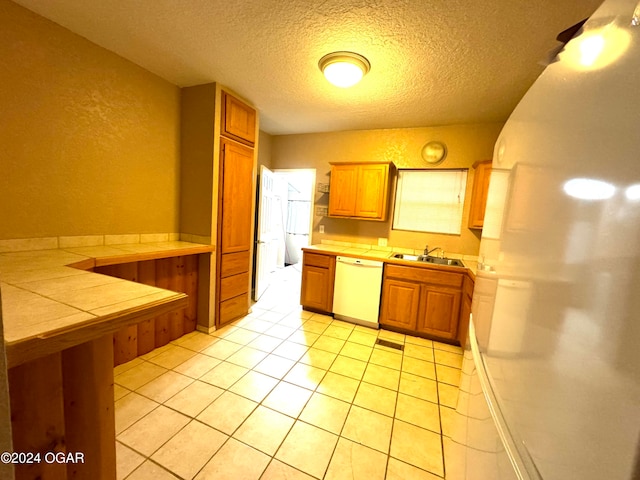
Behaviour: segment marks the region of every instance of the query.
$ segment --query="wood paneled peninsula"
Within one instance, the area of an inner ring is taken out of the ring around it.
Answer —
[[[17,452],[83,452],[84,463],[67,464],[43,462],[16,466],[16,478],[115,478],[115,433],[113,387],[114,343],[122,330],[189,307],[189,295],[171,290],[172,280],[164,288],[94,272],[109,266],[139,264],[179,258],[209,258],[214,246],[180,242],[160,242],[112,246],[84,247],[50,250],[10,252],[0,253],[0,269],[2,312],[9,378],[13,448]]]

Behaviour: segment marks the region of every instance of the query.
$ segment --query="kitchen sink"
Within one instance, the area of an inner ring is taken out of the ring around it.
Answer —
[[[399,253],[392,254],[392,258],[407,260],[417,261],[419,260],[421,256],[416,255],[412,255]]]
[[[442,258],[429,256],[419,256],[418,261],[441,265],[455,266],[460,267],[464,267],[461,261],[457,259],[446,258],[446,257]]]
[[[459,267],[464,267],[463,263],[457,259],[435,257],[426,255],[414,255],[398,253],[394,253],[391,258],[414,261],[422,262],[440,265],[454,266]]]

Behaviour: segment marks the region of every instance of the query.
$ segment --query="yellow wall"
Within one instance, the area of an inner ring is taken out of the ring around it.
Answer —
[[[181,185],[180,232],[188,234],[211,238],[215,222],[213,221],[214,207],[213,197],[218,194],[214,186],[214,157],[215,153],[214,136],[216,113],[216,83],[211,83],[181,89]]]
[[[265,132],[261,131],[259,132],[258,149],[258,172],[261,164],[270,169],[272,168],[271,156],[272,156],[271,149],[272,151],[272,136]]]
[[[294,168],[316,168],[316,183],[329,183],[330,161],[393,161],[397,168],[424,168],[425,164],[420,155],[422,146],[430,140],[441,140],[448,146],[448,154],[445,161],[435,168],[470,168],[476,160],[492,159],[493,148],[503,123],[487,124],[340,132],[276,136],[272,136],[271,166],[275,169]],[[461,235],[449,235],[408,232],[391,230],[391,221],[381,222],[336,219],[314,216],[313,244],[325,239],[372,244],[377,244],[378,238],[388,238],[388,245],[419,249],[428,244],[432,247],[439,246],[448,252],[474,255],[478,253],[480,233],[466,228],[473,178],[473,169],[469,170]],[[316,193],[316,206],[328,205],[328,195]],[[319,224],[325,225],[325,234],[319,234]]]
[[[178,88],[128,61],[9,1],[0,0],[0,104],[2,123],[0,130],[0,239],[72,235],[177,232],[179,209],[180,101]]]

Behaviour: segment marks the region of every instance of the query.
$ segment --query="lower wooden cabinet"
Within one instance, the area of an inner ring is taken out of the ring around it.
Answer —
[[[448,340],[456,340],[457,336],[464,274],[419,267],[412,267],[386,264],[383,281],[380,324],[422,334],[432,337]]]
[[[420,309],[416,331],[440,338],[452,340],[456,339],[458,328],[461,291],[448,288],[443,288],[432,285],[426,284],[421,286]]]
[[[381,312],[380,316],[381,323],[388,325],[410,330],[416,330],[417,326],[419,312],[420,292],[420,284],[416,282],[412,282],[389,278],[383,280]]]
[[[300,304],[306,309],[326,313],[331,313],[333,305],[333,294],[335,275],[335,256],[304,252],[303,257],[303,262],[301,286],[301,295]]]

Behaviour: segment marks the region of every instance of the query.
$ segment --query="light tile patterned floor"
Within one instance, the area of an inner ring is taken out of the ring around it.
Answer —
[[[118,478],[130,480],[158,479],[273,480],[279,479],[434,480],[444,478],[443,443],[447,438],[448,422],[456,405],[463,351],[457,347],[383,330],[372,330],[299,309],[299,272],[290,267],[279,273],[279,281],[255,304],[250,315],[210,335],[194,332],[115,369],[115,383]],[[377,337],[405,345],[404,352],[375,344]]]

